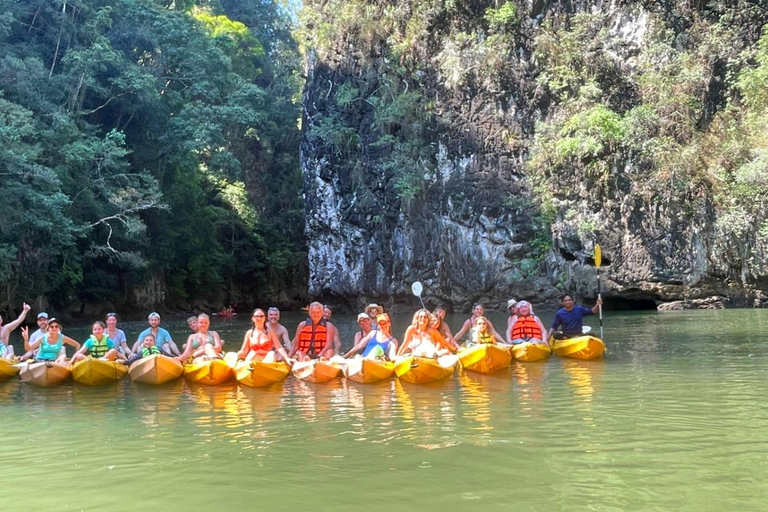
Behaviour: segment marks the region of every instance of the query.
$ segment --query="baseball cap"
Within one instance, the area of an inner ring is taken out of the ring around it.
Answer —
[[[47,313],[45,312],[41,312],[37,315],[37,319],[43,318],[48,319],[49,317]]]

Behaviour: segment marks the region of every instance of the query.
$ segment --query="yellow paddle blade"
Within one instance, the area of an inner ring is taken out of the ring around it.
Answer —
[[[594,254],[595,266],[600,268],[601,264],[602,256],[601,252],[601,248],[599,244],[595,244]]]

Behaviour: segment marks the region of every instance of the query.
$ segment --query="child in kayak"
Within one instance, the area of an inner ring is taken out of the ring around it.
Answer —
[[[136,354],[124,362],[127,365],[129,365],[136,361],[148,356],[153,355],[163,355],[159,348],[156,345],[156,341],[155,336],[150,333],[145,336],[142,341],[141,350]]]
[[[496,332],[491,330],[489,321],[483,316],[478,316],[475,320],[475,324],[471,331],[471,338],[468,345],[485,344],[495,344],[499,343],[504,344],[504,340]]]
[[[95,321],[92,326],[92,335],[85,341],[80,349],[74,354],[70,360],[70,364],[86,358],[86,353],[95,358],[100,358],[112,361],[116,359],[124,360],[125,358],[115,347],[115,342],[105,334],[106,325],[100,321]]]

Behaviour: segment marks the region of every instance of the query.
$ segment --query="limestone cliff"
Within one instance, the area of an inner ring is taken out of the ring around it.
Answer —
[[[761,192],[768,180],[754,153],[760,143],[741,108],[763,108],[750,100],[740,71],[759,68],[758,40],[768,15],[758,2],[737,2],[727,7],[713,2],[383,1],[307,1],[302,18],[307,67],[301,157],[305,179],[310,295],[359,305],[367,300],[402,303],[413,281],[422,281],[428,299],[465,310],[476,300],[498,308],[509,296],[552,305],[563,291],[590,298],[597,294],[592,254],[596,242],[602,245],[606,297],[614,306],[647,307],[670,301],[702,301],[707,305],[762,305],[768,288],[768,231]],[[754,145],[732,150],[733,129]],[[748,193],[737,187],[748,165]]]

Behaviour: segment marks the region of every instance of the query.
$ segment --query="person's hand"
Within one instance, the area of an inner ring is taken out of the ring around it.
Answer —
[[[26,313],[27,312],[31,309],[31,306],[25,302],[23,304],[23,309]]]
[[[604,303],[603,302],[601,298],[598,298],[596,302],[597,307],[598,306],[600,306]]]
[[[24,340],[27,341],[29,340],[29,336],[28,327],[27,328],[26,326],[21,328],[21,333]]]

